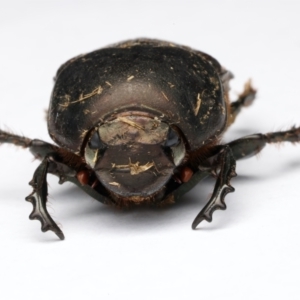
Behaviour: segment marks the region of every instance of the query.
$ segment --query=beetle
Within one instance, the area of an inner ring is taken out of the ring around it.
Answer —
[[[243,107],[250,105],[255,98],[256,92],[249,80],[236,101],[229,102],[229,82],[233,77],[232,73],[220,65],[218,61],[208,54],[183,46],[159,40],[145,39],[137,39],[119,43],[69,60],[58,69],[47,115],[48,131],[55,144],[51,144],[37,139],[33,139],[0,130],[0,143],[9,143],[29,149],[34,156],[41,161],[29,183],[34,191],[25,199],[33,204],[33,211],[28,218],[40,220],[42,232],[52,230],[60,239],[64,240],[64,234],[47,212],[47,173],[57,175],[61,184],[67,181],[74,183],[95,199],[103,203],[121,207],[146,203],[157,205],[173,203],[205,177],[213,175],[216,179],[213,195],[191,224],[194,230],[202,220],[212,221],[212,214],[217,209],[225,209],[225,195],[235,190],[229,182],[235,175],[236,160],[253,156],[263,149],[267,143],[300,142],[300,127],[293,127],[289,130],[264,134],[255,134],[238,139],[226,144],[221,143],[222,135],[233,122]]]

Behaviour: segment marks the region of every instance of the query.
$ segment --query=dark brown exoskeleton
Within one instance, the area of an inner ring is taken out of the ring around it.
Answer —
[[[223,200],[227,193],[235,191],[229,181],[236,175],[235,170],[236,160],[257,154],[267,143],[292,142],[300,142],[300,128],[294,127],[287,131],[247,136],[226,144],[220,142],[223,133],[233,123],[241,108],[252,103],[256,93],[249,82],[245,86],[244,91],[235,102],[230,103],[228,97],[229,84],[232,74],[220,66],[216,60],[207,54],[185,47],[158,40],[138,39],[111,46],[74,58],[62,65],[57,74],[48,113],[48,127],[50,136],[58,146],[39,140],[33,140],[0,130],[0,142],[10,143],[30,149],[33,155],[41,161],[30,183],[34,191],[26,198],[34,207],[29,219],[39,219],[42,224],[42,231],[53,230],[60,239],[64,239],[63,233],[47,212],[47,183],[46,178],[48,173],[57,175],[62,183],[70,180],[100,202],[120,206],[145,203],[157,204],[172,203],[208,175],[216,176],[216,184],[211,198],[195,219],[192,225],[193,230],[203,220],[211,221],[214,210],[227,208]]]

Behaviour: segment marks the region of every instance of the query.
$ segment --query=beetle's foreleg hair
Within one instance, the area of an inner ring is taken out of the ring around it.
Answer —
[[[3,143],[8,143],[13,144],[17,146],[20,146],[24,148],[28,148],[30,145],[32,140],[26,137],[17,135],[11,133],[0,129],[0,144]]]
[[[293,126],[290,130],[285,131],[273,132],[265,134],[266,139],[267,143],[275,143],[288,142],[295,143],[300,142],[300,127]]]
[[[9,143],[14,145],[17,146],[25,148],[29,148],[29,149],[36,159],[40,159],[41,160],[49,154],[51,153],[58,152],[61,148],[58,147],[52,144],[36,139],[32,139],[22,136],[11,133],[6,131],[0,130],[0,144],[3,143]],[[64,152],[69,152],[65,150]]]

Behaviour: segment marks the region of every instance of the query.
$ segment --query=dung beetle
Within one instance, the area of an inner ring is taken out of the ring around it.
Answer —
[[[267,143],[300,142],[300,127],[293,127],[289,130],[264,134],[255,134],[238,139],[226,144],[221,143],[222,134],[232,124],[242,108],[251,104],[257,92],[251,85],[250,81],[245,84],[244,90],[233,103],[229,101],[229,82],[233,75],[208,54],[182,46],[163,41],[147,39],[136,39],[109,46],[69,60],[58,69],[56,76],[47,117],[49,135],[57,145],[0,130],[0,143],[9,143],[29,149],[35,157],[41,161],[29,184],[33,187],[33,192],[25,199],[33,204],[33,210],[29,218],[41,220],[43,232],[52,230],[60,239],[64,239],[64,235],[47,211],[47,173],[57,175],[61,184],[67,181],[73,182],[91,196],[104,204],[110,204],[121,207],[146,203],[158,205],[172,203],[192,188],[201,180],[210,175],[215,176],[216,181],[213,193],[209,201],[196,217],[192,225],[193,230],[202,220],[211,221],[214,210],[226,208],[224,200],[226,194],[235,191],[229,182],[235,175],[236,160],[253,156],[263,149]]]

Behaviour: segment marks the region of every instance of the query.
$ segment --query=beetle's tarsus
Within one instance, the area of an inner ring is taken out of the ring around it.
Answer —
[[[246,107],[252,104],[255,99],[255,98],[257,91],[252,85],[251,79],[250,79],[245,83],[244,87],[244,91],[240,94],[239,95],[238,100],[241,104],[241,105]]]
[[[30,220],[39,220],[42,226],[41,229],[43,233],[49,230],[53,231],[62,241],[64,238],[64,234],[53,220],[49,214],[46,207],[47,197],[48,193],[47,188],[47,183],[46,179],[49,163],[47,156],[39,166],[36,170],[34,174],[32,179],[29,184],[33,187],[33,191],[27,198],[26,196],[26,201],[33,203],[33,210],[29,217]]]
[[[275,132],[268,133],[264,135],[266,139],[267,143],[275,143],[288,142],[295,143],[300,142],[300,127],[293,126],[290,130],[285,131]]]
[[[220,161],[220,166],[221,166],[212,196],[208,202],[205,206],[200,212],[197,216],[192,224],[192,229],[196,229],[197,226],[204,220],[211,222],[212,220],[212,215],[214,211],[218,209],[222,210],[226,210],[225,197],[229,192],[234,192],[234,188],[230,184],[231,178],[236,176],[235,168],[236,164],[231,150],[229,146],[225,146],[219,157]]]

